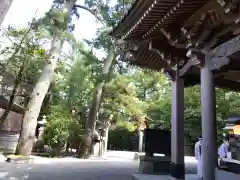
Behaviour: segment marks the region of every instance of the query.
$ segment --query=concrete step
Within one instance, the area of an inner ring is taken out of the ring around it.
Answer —
[[[132,177],[133,180],[172,180],[170,176],[166,175],[153,175],[137,174],[133,174]],[[216,180],[240,180],[240,175],[229,172],[224,171],[216,169]],[[197,175],[195,174],[187,174],[185,180],[198,180]]]

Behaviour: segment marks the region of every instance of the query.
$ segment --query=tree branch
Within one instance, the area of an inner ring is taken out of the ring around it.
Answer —
[[[3,34],[8,38],[8,40],[12,42],[13,44],[14,42],[8,35],[5,30],[6,29],[2,29]]]
[[[35,21],[36,13],[37,15],[37,9],[36,11],[33,18],[29,28],[22,38],[21,39],[19,44],[17,44],[17,46],[15,50],[12,55],[8,58],[8,62],[6,64],[7,66],[9,61],[10,63],[10,59],[11,60],[14,58],[21,48],[23,43],[24,43],[24,41],[29,33],[32,29]],[[3,66],[5,69],[6,71],[6,66],[3,64],[0,65]]]
[[[35,21],[35,17],[37,12],[36,11],[34,18],[33,18],[29,28],[27,32],[25,33],[17,47],[12,55],[9,59],[9,60],[14,58],[19,51],[23,43],[30,31],[31,31]]]
[[[75,5],[75,7],[82,9],[87,11],[95,17],[98,21],[104,25],[105,25],[103,21],[102,21],[100,17],[98,17],[96,13],[92,10],[88,8],[85,6],[79,5]]]

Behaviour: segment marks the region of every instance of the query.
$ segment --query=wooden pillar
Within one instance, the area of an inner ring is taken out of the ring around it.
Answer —
[[[180,180],[185,179],[185,174],[184,153],[184,80],[183,78],[179,76],[179,71],[177,70],[176,74],[175,79],[172,83],[172,108],[171,129],[171,159],[170,170],[170,174],[173,179],[176,179]]]
[[[209,68],[207,62],[201,69],[201,93],[202,115],[202,135],[203,139],[202,152],[202,161],[203,179],[206,180],[215,180],[215,171],[217,159],[216,135],[216,113],[215,92],[215,87],[214,83],[213,74],[211,70]]]

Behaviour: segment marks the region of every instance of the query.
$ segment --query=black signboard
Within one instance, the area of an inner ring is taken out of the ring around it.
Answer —
[[[154,153],[163,154],[165,154],[165,156],[171,156],[171,131],[167,130],[155,129],[152,129],[148,128],[144,130],[145,148],[145,152],[147,156],[153,156]]]

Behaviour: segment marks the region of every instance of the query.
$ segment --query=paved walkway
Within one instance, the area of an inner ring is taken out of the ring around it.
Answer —
[[[25,180],[23,179],[32,180],[68,180],[66,179],[75,180],[132,180],[132,174],[137,172],[138,166],[138,162],[130,160],[123,161],[109,160],[102,160],[98,159],[94,160],[82,160],[70,158],[65,158],[63,159],[47,160],[33,164],[28,165],[24,164],[16,164],[0,163],[0,179],[7,180]]]
[[[3,180],[55,180],[68,180],[66,179],[75,180],[132,180],[132,174],[138,173],[138,161],[133,161],[133,156],[129,152],[127,156],[123,156],[123,152],[110,152],[103,159],[94,157],[89,160],[85,160],[72,158],[53,159],[41,158],[37,158],[34,164],[11,164],[4,162],[0,162],[0,179]],[[190,180],[196,180],[194,173],[196,173],[196,165],[195,161],[190,158],[186,158],[187,162],[187,171],[190,175]],[[223,172],[218,172],[217,180],[239,180],[240,176]],[[158,176],[147,178],[142,176],[142,180],[154,180],[169,179],[166,177],[162,177]]]

